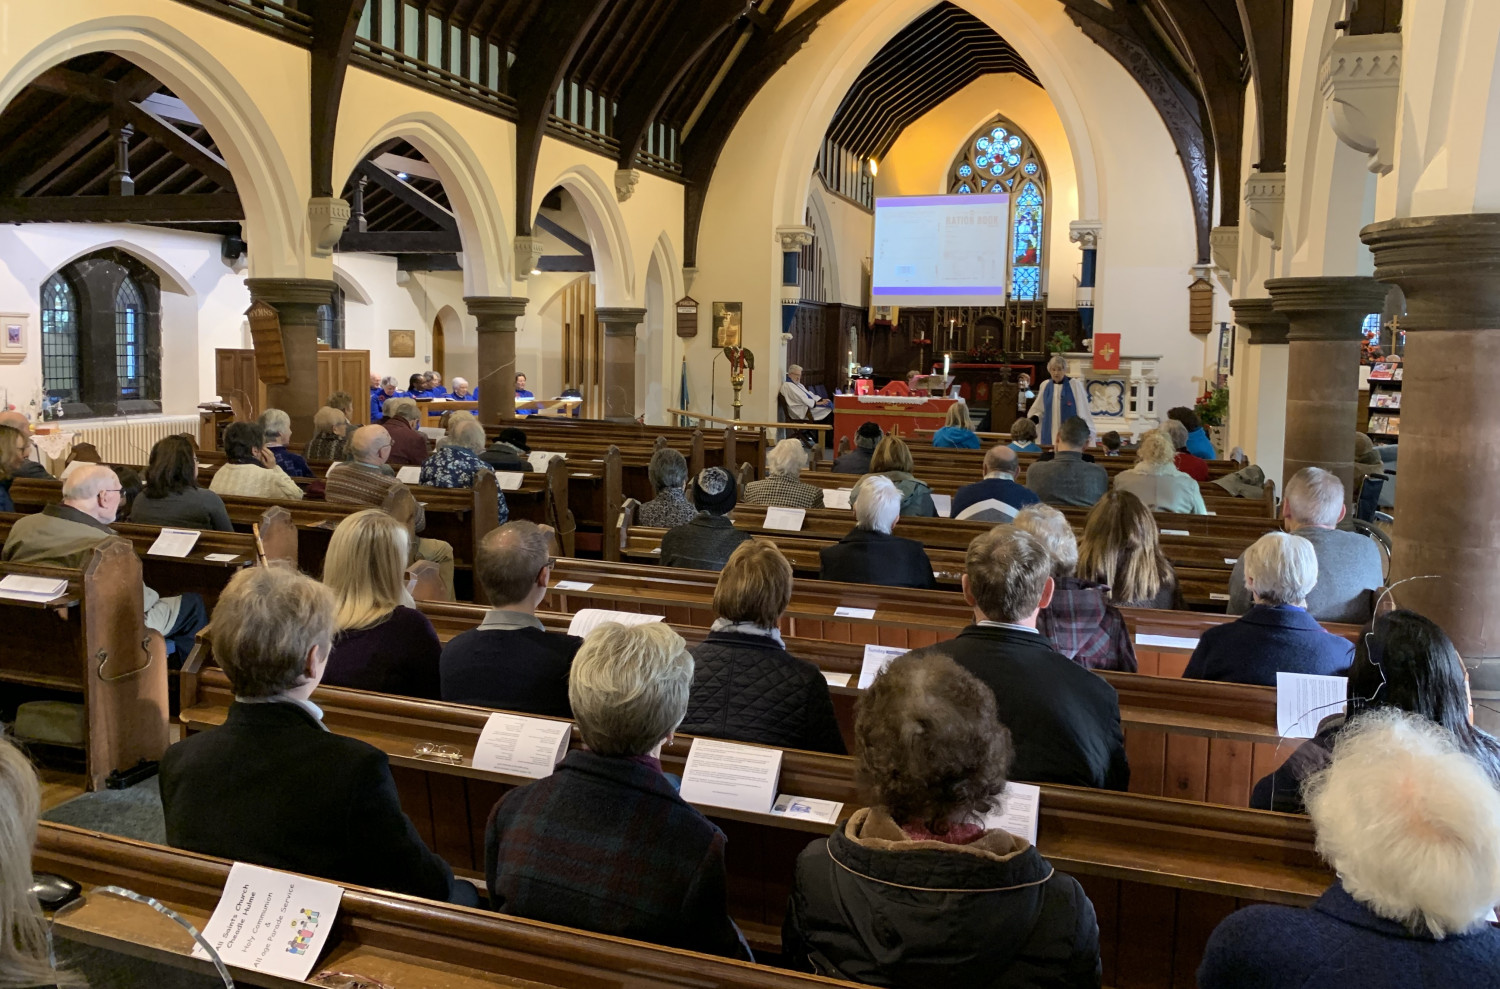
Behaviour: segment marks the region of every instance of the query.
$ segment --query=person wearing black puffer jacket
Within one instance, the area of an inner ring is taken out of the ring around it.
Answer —
[[[783,954],[794,969],[894,989],[961,986],[967,989],[1098,989],[1102,975],[1095,910],[1079,883],[1053,867],[1027,839],[990,826],[990,815],[1001,808],[1011,750],[1008,730],[997,722],[993,693],[976,677],[936,650],[922,649],[897,658],[875,680],[860,701],[856,727],[856,782],[873,800],[827,838],[814,841],[798,857],[794,888],[782,932]]]
[[[687,712],[679,732],[735,741],[841,754],[845,752],[825,678],[815,664],[795,658],[785,650],[777,625],[791,598],[792,576],[791,566],[771,542],[751,540],[740,545],[729,558],[716,587],[713,604],[717,616],[709,635],[691,650],[695,664]]]

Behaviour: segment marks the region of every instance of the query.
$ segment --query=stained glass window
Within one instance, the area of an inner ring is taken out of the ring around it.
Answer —
[[[44,388],[50,396],[72,402],[78,401],[79,386],[77,333],[78,327],[78,310],[75,292],[61,273],[52,276],[43,286],[41,294],[42,352]]]
[[[1024,133],[1007,119],[997,117],[972,135],[950,170],[949,192],[959,194],[986,193],[1011,195],[1011,218],[1005,248],[1009,266],[1009,293],[1015,299],[1037,299],[1044,290],[1044,280],[1048,184],[1045,165],[1036,147]]]

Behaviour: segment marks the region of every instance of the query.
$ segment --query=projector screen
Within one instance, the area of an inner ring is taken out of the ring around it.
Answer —
[[[872,298],[874,305],[970,305],[1004,302],[1009,214],[1009,195],[972,195],[892,197],[876,199],[874,231]]]

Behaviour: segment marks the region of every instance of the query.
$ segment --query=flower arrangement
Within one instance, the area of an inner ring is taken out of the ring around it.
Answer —
[[[1210,387],[1196,401],[1194,411],[1205,426],[1222,426],[1227,415],[1229,404],[1229,391],[1227,387]]]

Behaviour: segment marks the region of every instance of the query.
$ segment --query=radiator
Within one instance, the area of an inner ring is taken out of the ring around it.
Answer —
[[[40,428],[52,427],[55,432],[37,435],[36,442],[39,461],[55,474],[59,472],[71,449],[77,444],[89,443],[95,446],[103,463],[143,466],[148,462],[151,449],[157,441],[171,434],[185,433],[198,438],[200,418],[197,414],[119,417],[107,419],[56,421]]]

